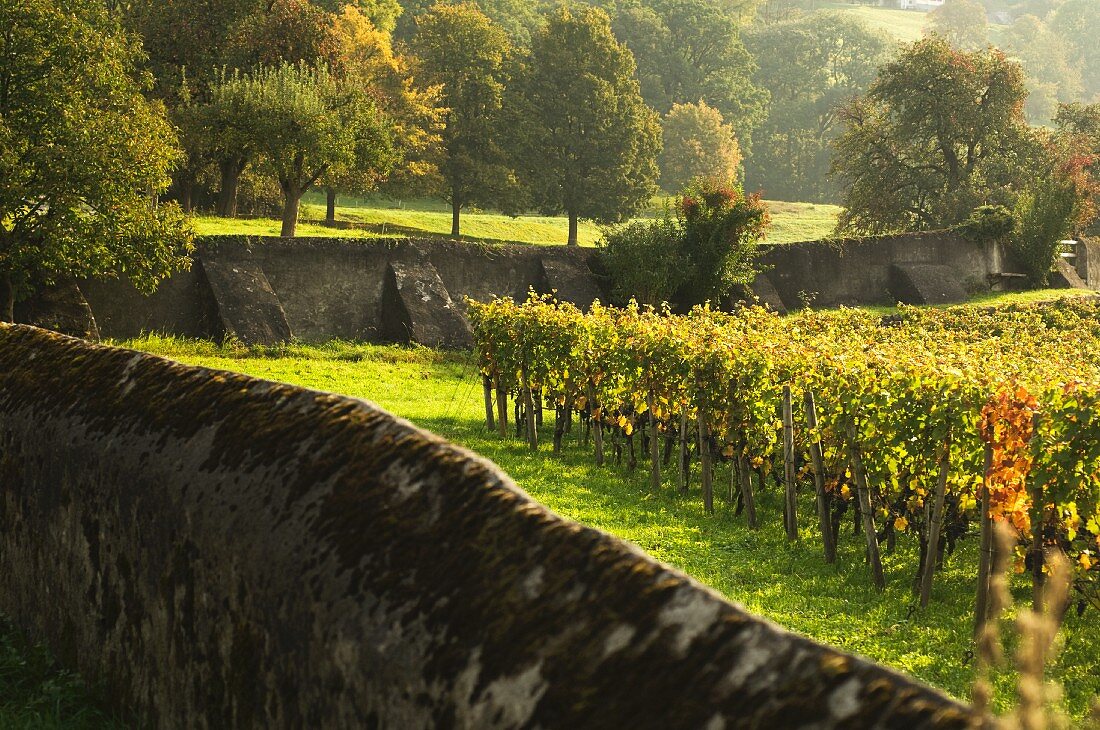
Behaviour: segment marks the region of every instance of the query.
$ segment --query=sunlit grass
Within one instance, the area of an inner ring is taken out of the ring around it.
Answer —
[[[376,238],[392,236],[449,236],[451,229],[451,213],[441,202],[432,200],[392,201],[381,199],[350,199],[339,199],[336,214],[337,221],[369,226],[369,230],[358,228],[336,228],[300,222],[296,235],[353,238]],[[532,215],[511,216],[474,210],[464,212],[462,218],[462,237],[480,241],[523,243],[541,245],[565,245],[568,235],[567,218]],[[834,205],[769,201],[773,222],[765,241],[769,243],[783,243],[821,239],[831,235],[841,208]],[[197,215],[194,219],[197,233],[204,236],[223,235],[280,236],[281,222],[274,219],[231,219]],[[594,246],[602,235],[603,227],[582,219],[577,230],[581,246]],[[314,193],[302,204],[301,215],[303,220],[322,220],[325,212],[323,202]],[[664,200],[657,198],[646,215],[651,215],[659,211]]]

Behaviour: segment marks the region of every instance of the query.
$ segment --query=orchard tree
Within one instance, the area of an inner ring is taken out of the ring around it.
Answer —
[[[636,212],[655,193],[658,174],[656,158],[660,150],[660,117],[641,100],[632,53],[615,39],[606,13],[590,6],[562,4],[549,15],[541,31],[534,37],[527,75],[523,83],[516,127],[522,129],[520,162],[537,206],[548,214],[565,213],[569,220],[569,245],[577,245],[578,219],[583,218],[614,223]]]
[[[439,144],[438,128],[441,111],[438,107],[438,89],[415,78],[411,61],[393,50],[391,31],[376,26],[368,13],[353,5],[346,5],[334,19],[333,26],[335,45],[332,70],[338,79],[367,96],[387,119],[391,141],[389,153],[384,155],[359,155],[329,169],[318,183],[326,192],[327,203],[326,220],[334,223],[337,195],[343,193],[364,194],[375,190],[395,173],[414,181],[432,178],[435,172],[434,164],[426,159]]]
[[[1022,114],[1026,93],[1021,67],[995,48],[968,53],[954,49],[942,38],[932,36],[905,47],[897,59],[885,65],[865,96],[854,99],[841,113],[847,129],[837,141],[833,169],[846,186],[839,229],[863,233],[881,233],[942,228],[961,223],[979,205],[998,204],[1011,207],[1024,182],[1036,151],[1035,139]]]
[[[755,28],[746,35],[746,45],[759,61],[756,83],[770,91],[771,99],[768,117],[753,137],[752,164],[746,170],[747,183],[753,189],[762,189],[776,199],[822,202],[835,200],[840,192],[828,175],[831,158],[831,143],[841,131],[840,108],[854,96],[865,92],[875,78],[879,67],[892,56],[896,43],[886,35],[872,30],[859,20],[842,13],[823,11],[805,17]]]
[[[215,90],[215,103],[238,109],[244,119],[251,120],[249,145],[256,150],[260,167],[278,180],[284,200],[281,236],[295,236],[300,201],[303,194],[327,173],[345,168],[364,167],[383,169],[393,164],[395,153],[392,127],[373,101],[358,88],[337,78],[323,65],[314,67],[301,63],[261,69],[248,74],[231,78]]]
[[[12,321],[15,290],[31,283],[48,282],[62,276],[100,276],[124,273],[141,289],[150,290],[175,269],[186,266],[191,233],[177,205],[156,205],[156,195],[165,189],[180,152],[162,107],[143,97],[152,80],[134,71],[141,59],[138,42],[126,35],[101,4],[72,0],[25,0],[0,4],[0,174],[0,321]]]
[[[945,0],[944,4],[931,13],[930,30],[946,39],[953,47],[963,50],[973,51],[985,47],[988,43],[988,17],[985,7],[977,0]]]
[[[665,191],[674,193],[680,191],[693,181],[701,179],[726,181],[736,179],[741,160],[741,153],[734,130],[730,125],[725,124],[720,112],[703,102],[692,104],[675,104],[663,120],[663,149],[660,156],[661,184]]]
[[[499,203],[513,177],[501,140],[502,108],[506,63],[511,51],[507,35],[481,12],[475,3],[439,4],[417,18],[418,29],[415,42],[423,73],[422,81],[442,87],[442,104],[445,108],[439,169],[443,182],[443,196],[452,207],[452,236],[460,236],[460,211],[469,204],[486,206]]]

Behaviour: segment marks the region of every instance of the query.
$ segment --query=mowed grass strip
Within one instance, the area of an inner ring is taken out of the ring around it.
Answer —
[[[298,236],[310,236],[372,239],[391,236],[450,236],[452,214],[440,202],[422,199],[401,203],[390,201],[352,198],[340,203],[336,209],[337,221],[370,225],[371,230],[335,228],[300,222],[297,231]],[[567,242],[568,224],[567,218],[532,215],[509,216],[492,212],[468,211],[462,215],[463,238],[491,242],[511,242],[541,245],[563,245]],[[837,205],[769,201],[772,217],[772,224],[765,243],[784,243],[822,239],[831,236],[841,209]],[[206,236],[223,235],[279,236],[282,222],[269,218],[241,219],[197,215],[194,219],[197,234]],[[595,246],[602,235],[602,227],[589,221],[580,221],[578,232],[580,246]],[[314,194],[302,204],[302,220],[322,220],[326,212]],[[656,214],[664,200],[657,200],[648,214]]]
[[[676,494],[669,471],[661,495],[650,494],[644,460],[635,473],[618,466],[594,468],[589,451],[581,446],[576,426],[561,457],[553,457],[547,447],[533,455],[519,438],[503,440],[485,430],[479,377],[469,355],[440,353],[433,350],[336,343],[320,347],[294,346],[269,350],[218,347],[208,343],[151,337],[122,344],[191,363],[366,399],[495,461],[535,498],[562,515],[622,537],[659,559],[680,569],[746,607],[794,631],[907,672],[965,701],[974,677],[971,634],[977,567],[977,537],[963,540],[935,580],[931,607],[920,611],[910,589],[917,563],[917,544],[904,536],[896,553],[884,556],[888,587],[882,595],[873,590],[860,542],[848,520],[841,532],[838,566],[827,566],[822,559],[809,485],[802,492],[800,541],[789,544],[782,529],[780,491],[774,484],[760,498],[761,529],[750,531],[724,498],[717,499],[717,515],[705,517],[698,490],[684,499]],[[1064,684],[1068,709],[1081,718],[1100,689],[1097,657],[1100,653],[1100,613],[1092,609],[1079,616],[1071,610],[1063,634],[1065,647],[1052,668],[1051,676]],[[1003,707],[1012,696],[1015,677],[1005,672],[994,681],[998,705]],[[728,489],[728,466],[717,468],[717,494]],[[1028,600],[1028,585],[1021,580],[1014,588],[1018,602]]]

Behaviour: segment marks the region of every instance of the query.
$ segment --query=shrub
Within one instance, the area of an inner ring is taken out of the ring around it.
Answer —
[[[739,186],[701,182],[689,187],[679,200],[675,218],[668,211],[654,221],[630,223],[607,231],[600,242],[605,263],[612,280],[614,298],[621,304],[634,297],[639,303],[657,306],[670,300],[683,310],[709,300],[717,301],[729,293],[735,285],[750,282],[758,272],[754,265],[757,243],[763,236],[770,219],[766,205],[757,195],[745,196]]]
[[[686,307],[723,297],[736,285],[750,282],[756,275],[755,261],[757,244],[764,236],[771,219],[766,204],[756,195],[745,196],[739,186],[718,184],[711,182],[696,182],[687,189],[679,204],[680,254],[685,264],[684,279],[677,300]]]
[[[1016,232],[1010,239],[1010,247],[1024,267],[1031,285],[1038,288],[1047,285],[1060,242],[1072,233],[1081,214],[1081,209],[1085,202],[1085,191],[1073,171],[1063,166],[1050,175],[1036,179],[1027,191],[1020,196],[1015,208]]]
[[[983,205],[975,209],[964,223],[960,224],[956,229],[962,236],[975,241],[1003,241],[1016,229],[1016,221],[1011,210],[1005,206],[995,205]]]
[[[612,278],[612,296],[616,304],[624,304],[633,298],[641,304],[656,307],[672,299],[684,280],[678,243],[680,232],[676,221],[666,215],[651,221],[637,221],[606,231],[599,244],[603,250],[604,262]]]

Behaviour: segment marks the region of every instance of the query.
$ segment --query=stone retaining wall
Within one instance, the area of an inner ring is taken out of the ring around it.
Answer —
[[[100,347],[28,327],[0,325],[0,610],[50,645],[65,664],[106,682],[114,702],[149,727],[182,728],[766,728],[961,728],[979,725],[964,707],[894,672],[781,631],[607,534],[562,519],[530,499],[492,464],[361,401],[183,365],[129,351]]]

